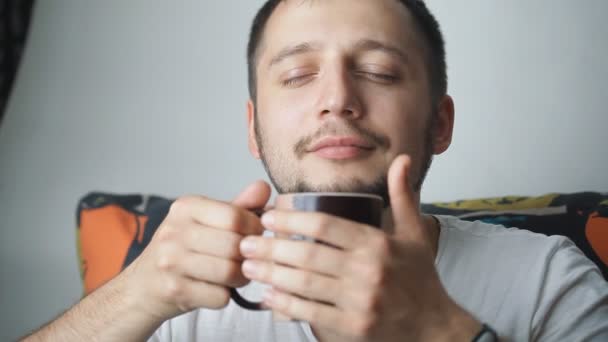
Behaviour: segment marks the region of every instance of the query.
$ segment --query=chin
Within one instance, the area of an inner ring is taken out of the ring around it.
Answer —
[[[366,193],[381,195],[381,197],[386,190],[386,177],[381,177],[371,180],[366,180],[353,177],[349,179],[349,178],[343,176],[341,177],[337,177],[329,181],[318,182],[312,182],[308,180],[304,180],[298,181],[295,187],[298,192],[343,192]]]

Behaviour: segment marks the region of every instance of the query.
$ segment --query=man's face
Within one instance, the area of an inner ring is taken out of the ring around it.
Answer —
[[[268,21],[263,40],[260,44],[257,67],[257,102],[249,104],[250,134],[250,148],[254,154],[262,159],[271,179],[279,192],[328,191],[369,192],[387,197],[386,175],[392,160],[401,153],[410,154],[413,162],[412,173],[413,186],[420,185],[434,151],[432,136],[435,111],[432,107],[424,44],[414,28],[410,12],[396,0],[345,0],[299,1],[294,0],[281,3]]]

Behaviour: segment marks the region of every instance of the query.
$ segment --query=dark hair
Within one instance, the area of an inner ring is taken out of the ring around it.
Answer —
[[[427,66],[431,87],[431,96],[434,103],[447,93],[447,73],[445,45],[439,24],[436,19],[426,6],[423,0],[399,0],[411,13],[418,31],[424,38],[428,52],[428,62]],[[268,0],[257,13],[252,24],[247,51],[248,77],[249,95],[255,103],[257,92],[256,80],[257,82],[256,68],[259,46],[260,42],[262,41],[265,27],[268,20],[279,3],[286,0]]]

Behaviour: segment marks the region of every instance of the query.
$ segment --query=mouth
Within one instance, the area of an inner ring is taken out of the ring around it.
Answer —
[[[362,138],[354,136],[333,136],[329,137],[326,137],[313,144],[307,152],[312,153],[321,158],[335,160],[342,160],[356,158],[368,154],[375,149],[374,145]]]

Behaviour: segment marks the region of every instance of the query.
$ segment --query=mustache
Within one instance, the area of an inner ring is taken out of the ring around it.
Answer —
[[[386,149],[390,148],[390,141],[387,136],[380,134],[349,121],[346,121],[342,124],[337,124],[334,122],[325,124],[314,133],[303,137],[294,145],[294,152],[298,159],[302,159],[307,152],[309,146],[314,142],[328,135],[354,135],[364,140],[371,145],[381,148]]]

